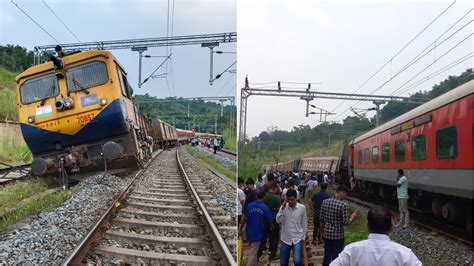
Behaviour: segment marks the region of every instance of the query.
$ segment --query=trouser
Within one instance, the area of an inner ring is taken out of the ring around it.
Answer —
[[[258,257],[260,257],[267,247],[267,239],[269,243],[269,247],[268,249],[270,253],[270,257],[271,259],[275,258],[278,246],[279,236],[280,227],[278,223],[274,220],[273,223],[273,230],[271,230],[266,226],[263,239],[260,244],[260,246],[258,252]]]
[[[300,197],[303,198],[305,197],[306,186],[300,186],[300,195],[301,193]]]
[[[215,146],[213,147],[214,151],[214,154],[216,154],[217,148],[217,146]]]
[[[404,198],[400,198],[398,199],[399,203],[400,219],[400,223],[398,224],[402,225],[404,222],[404,226],[408,226],[409,222],[409,217],[408,204],[408,200],[407,198],[403,199]]]
[[[340,239],[334,240],[325,239],[324,242],[324,251],[323,266],[329,265],[333,260],[337,258],[339,254],[344,248],[344,239]]]
[[[285,243],[282,241],[280,241],[280,265],[283,266],[288,266],[289,264],[289,259],[290,251],[293,250],[293,261],[295,266],[298,266],[303,265],[303,257],[302,259],[303,251],[303,243],[304,239],[295,244],[289,245]]]
[[[238,215],[238,229],[240,226],[242,215]]]
[[[320,219],[319,215],[314,214],[313,223],[313,240],[318,240],[319,238],[319,223]]]
[[[250,266],[256,266],[258,261],[257,257],[258,251],[260,245],[260,241],[256,242],[253,242],[253,240],[250,244],[249,251],[247,259],[247,265]]]

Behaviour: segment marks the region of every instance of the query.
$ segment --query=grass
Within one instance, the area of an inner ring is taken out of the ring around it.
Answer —
[[[16,101],[15,86],[15,78],[16,74],[7,70],[0,66],[0,119],[18,120],[18,113]]]
[[[26,163],[31,162],[32,158],[32,154],[26,144],[22,143],[18,143],[3,137],[4,138],[0,138],[0,161],[10,163]]]
[[[235,151],[233,152],[237,151],[237,142],[236,133],[234,129],[232,133],[228,127],[226,128],[225,128],[222,134],[225,141],[225,143],[224,148],[228,150]]]
[[[10,184],[3,188],[0,192],[0,210],[8,206],[12,206],[29,197],[32,195],[43,192],[49,189],[57,187],[58,185],[54,180],[50,179],[43,178],[34,179],[25,181],[20,181]]]
[[[51,179],[42,178],[25,181],[18,181],[7,186],[0,191],[0,211],[1,215],[0,220],[0,230],[5,230],[10,226],[32,215],[36,215],[40,213],[52,210],[58,207],[74,195],[79,192],[80,188],[76,187],[67,192],[57,190],[58,184]]]
[[[359,216],[349,225],[345,227],[345,245],[362,240],[366,240],[368,236],[367,221],[366,217],[362,217],[359,213]],[[353,209],[349,210],[349,216],[355,210],[351,210]]]
[[[235,169],[229,168],[228,168],[223,165],[218,161],[207,156],[202,152],[190,146],[187,146],[187,150],[194,158],[200,162],[213,168],[230,179],[235,181],[236,180],[236,176]]]

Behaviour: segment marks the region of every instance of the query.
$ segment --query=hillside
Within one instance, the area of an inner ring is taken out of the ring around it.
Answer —
[[[0,120],[6,120],[17,121],[18,117],[18,113],[16,103],[16,97],[14,87],[15,89],[15,78],[17,74],[10,71],[0,66]]]

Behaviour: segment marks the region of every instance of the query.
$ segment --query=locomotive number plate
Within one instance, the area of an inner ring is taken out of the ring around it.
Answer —
[[[94,114],[92,113],[88,114],[79,116],[77,116],[77,120],[80,125],[82,126],[93,120],[94,116]]]

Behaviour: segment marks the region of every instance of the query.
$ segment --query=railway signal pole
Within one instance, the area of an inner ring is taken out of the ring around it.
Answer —
[[[377,102],[376,105],[378,109],[381,104],[388,102],[420,103],[424,103],[411,100],[409,97],[392,96],[363,94],[343,93],[316,91],[311,91],[308,89],[294,90],[282,89],[280,85],[274,89],[251,88],[249,85],[248,79],[246,76],[244,88],[241,89],[240,108],[239,140],[239,145],[241,148],[246,137],[247,107],[247,102],[249,97],[253,95],[258,96],[265,96],[288,97],[299,98],[306,101],[308,105],[310,100],[317,98],[324,99],[348,100],[365,101],[370,101]],[[307,113],[309,116],[309,110],[307,105]],[[329,115],[329,112],[325,111],[325,115]],[[320,112],[322,116],[324,110]]]

